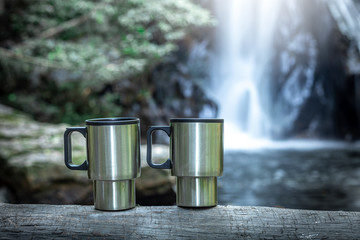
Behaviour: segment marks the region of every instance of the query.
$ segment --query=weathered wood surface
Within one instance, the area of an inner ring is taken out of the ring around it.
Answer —
[[[57,239],[66,238],[86,239],[90,238],[113,239],[360,239],[360,212],[326,211],[319,211],[284,209],[264,207],[254,207],[220,206],[208,209],[185,209],[174,206],[158,207],[138,207],[127,211],[115,212],[105,212],[94,210],[93,206],[63,205],[24,205],[0,204],[0,239],[24,238],[29,239]]]

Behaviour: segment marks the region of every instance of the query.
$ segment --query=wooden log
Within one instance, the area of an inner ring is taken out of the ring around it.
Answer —
[[[15,205],[2,203],[0,207],[0,239],[26,238],[30,239],[46,239],[50,238],[61,239],[74,238],[81,239],[85,238],[120,239],[235,239],[243,238],[248,239],[360,239],[360,212],[324,211],[301,210],[259,207],[219,206],[214,208],[202,209],[187,209],[174,206],[154,207],[137,207],[128,211],[114,212],[97,211],[91,206],[65,205]]]

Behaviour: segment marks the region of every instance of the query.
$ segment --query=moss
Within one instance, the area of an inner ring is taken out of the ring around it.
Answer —
[[[15,114],[1,114],[0,112],[0,117],[1,121],[9,122],[14,123],[15,123],[19,122],[23,120],[22,118]]]

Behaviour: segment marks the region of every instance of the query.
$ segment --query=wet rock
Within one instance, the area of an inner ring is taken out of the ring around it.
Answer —
[[[351,140],[360,138],[359,111],[359,75],[353,65],[354,59],[358,59],[359,53],[352,42],[339,29],[337,21],[329,10],[328,5],[339,5],[343,3],[306,0],[297,2],[296,5],[287,1],[282,7],[277,29],[274,34],[276,38],[274,49],[276,49],[272,63],[271,79],[273,79],[271,92],[273,136],[280,139],[293,137],[302,138],[331,138]]]
[[[216,117],[218,110],[217,104],[213,101],[207,93],[205,88],[209,87],[210,79],[209,63],[210,55],[209,48],[210,42],[189,35],[186,39],[179,44],[179,50],[175,52],[162,63],[156,66],[152,71],[148,78],[148,82],[151,87],[152,98],[142,108],[142,121],[146,126],[151,125],[168,124],[169,118],[176,117],[195,118],[199,117],[206,118]],[[163,143],[165,141],[157,141]]]
[[[63,151],[63,136],[64,130],[69,126],[62,124],[50,124],[37,122],[24,115],[0,104],[0,185],[14,193],[14,197],[7,200],[16,203],[36,203],[59,204],[92,204],[92,182],[89,180],[85,171],[74,171],[67,169],[64,164]],[[157,170],[149,168],[146,163],[146,146],[141,146],[142,170],[142,177],[136,181],[138,199],[138,203],[147,204],[146,199],[152,201],[159,196],[163,198],[166,204],[172,204],[175,200],[173,188],[174,181],[167,170]],[[72,142],[73,152],[73,161],[79,165],[86,158],[85,139],[81,134],[74,133]],[[169,154],[168,147],[163,145],[153,145],[153,161],[158,162],[167,159]]]
[[[146,158],[146,145],[142,145],[141,148],[141,177],[136,180],[137,203],[144,206],[149,205],[172,205],[176,202],[175,189],[175,177],[171,176],[171,171],[164,169],[155,169],[151,168],[147,165]],[[152,149],[152,162],[159,164],[165,162],[169,157],[169,147],[166,145],[157,144],[153,144]]]
[[[13,200],[13,196],[10,190],[6,187],[0,187],[0,203],[11,203]]]

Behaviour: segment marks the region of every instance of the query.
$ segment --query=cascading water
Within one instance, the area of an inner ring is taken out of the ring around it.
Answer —
[[[210,93],[217,102],[219,107],[218,117],[225,119],[225,148],[230,149],[244,149],[268,147],[286,147],[289,142],[275,142],[271,139],[296,139],[290,145],[296,142],[297,146],[304,147],[304,138],[309,147],[317,145],[307,139],[351,139],[360,135],[356,127],[358,118],[355,114],[356,100],[350,96],[357,96],[351,78],[350,67],[346,63],[346,51],[343,47],[349,45],[339,37],[340,31],[336,29],[333,15],[338,19],[340,26],[344,26],[342,19],[349,20],[348,11],[338,12],[344,9],[344,5],[333,1],[315,0],[232,0],[226,1],[214,0],[219,22],[216,33],[215,50],[211,69],[212,85]],[[356,6],[354,2],[349,0],[345,6]],[[347,26],[353,26],[355,21],[348,21]],[[352,32],[347,27],[343,32]],[[329,7],[336,13],[330,14]],[[352,34],[352,38],[356,39],[357,34]]]
[[[260,144],[259,139],[265,139],[269,137],[269,103],[270,99],[269,92],[269,76],[267,76],[269,62],[273,53],[271,47],[278,9],[282,1],[280,0],[271,1],[265,0],[228,0],[225,5],[223,1],[216,1],[217,6],[219,23],[217,35],[218,49],[218,56],[214,58],[213,67],[214,71],[213,75],[214,89],[213,94],[219,105],[219,117],[225,119],[225,146],[228,148],[234,148],[251,147],[252,143]]]

